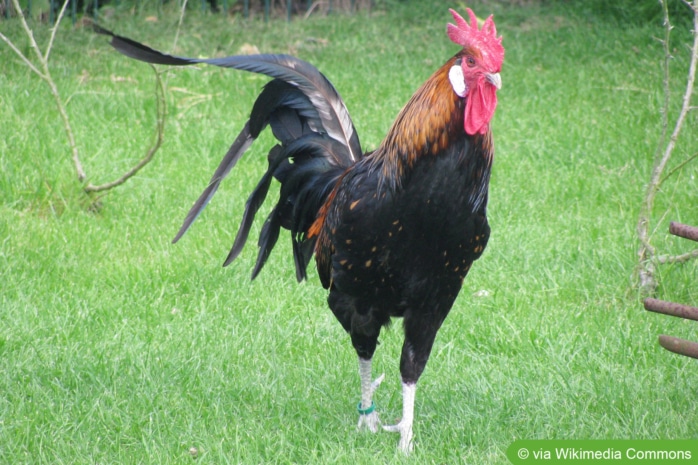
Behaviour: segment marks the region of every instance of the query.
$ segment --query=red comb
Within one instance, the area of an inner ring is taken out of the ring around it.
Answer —
[[[465,48],[470,47],[479,50],[487,67],[498,72],[501,66],[504,56],[504,49],[501,43],[502,37],[496,37],[496,27],[491,14],[485,21],[481,29],[478,28],[477,19],[473,11],[469,7],[466,10],[470,19],[470,25],[453,9],[449,9],[457,25],[447,24],[447,32],[450,39],[455,43]]]

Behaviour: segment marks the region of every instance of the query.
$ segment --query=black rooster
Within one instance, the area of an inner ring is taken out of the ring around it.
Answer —
[[[280,228],[290,229],[297,279],[306,279],[306,268],[314,252],[321,283],[329,290],[328,305],[349,335],[359,358],[361,389],[358,426],[375,431],[380,422],[371,396],[384,377],[372,382],[371,364],[380,331],[394,317],[403,317],[405,338],[400,364],[403,389],[403,415],[399,424],[383,428],[401,433],[399,448],[408,453],[412,448],[412,428],[416,384],[429,357],[437,332],[453,305],[473,261],[481,256],[491,232],[485,215],[493,150],[489,123],[496,106],[504,51],[491,16],[479,30],[474,13],[468,9],[470,24],[451,9],[456,25],[448,24],[448,36],[462,48],[423,84],[399,114],[383,143],[373,152],[363,154],[351,117],[335,88],[315,67],[295,57],[283,55],[234,56],[212,59],[172,57],[97,27],[98,32],[112,36],[111,44],[124,55],[150,63],[170,65],[208,64],[265,74],[273,78],[257,98],[249,119],[186,218],[174,241],[180,238],[213,196],[219,185],[260,132],[269,125],[278,142],[268,154],[268,168],[247,201],[241,225],[225,266],[238,256],[246,242],[255,215],[261,205],[274,177],[281,183],[279,201],[267,217],[259,238],[259,252],[252,279],[260,272],[279,236]]]

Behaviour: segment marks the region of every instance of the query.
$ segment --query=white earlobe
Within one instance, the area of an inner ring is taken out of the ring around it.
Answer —
[[[449,79],[455,93],[461,98],[465,96],[467,90],[462,69],[460,65],[452,66],[449,72]]]

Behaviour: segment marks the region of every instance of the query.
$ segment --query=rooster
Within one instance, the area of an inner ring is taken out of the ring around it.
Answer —
[[[358,356],[361,391],[358,427],[375,432],[381,424],[372,396],[384,375],[372,381],[372,362],[380,331],[394,317],[403,317],[405,338],[400,361],[403,402],[401,421],[383,429],[400,433],[399,448],[408,454],[413,448],[413,423],[416,386],[428,359],[438,331],[450,310],[474,261],[481,256],[491,234],[486,215],[493,146],[490,122],[496,107],[504,51],[491,15],[479,29],[475,14],[468,8],[469,22],[450,9],[456,24],[447,24],[447,35],[461,49],[440,67],[416,92],[399,114],[379,148],[363,155],[359,139],[345,105],[332,84],[313,65],[288,55],[233,56],[210,59],[185,58],[167,55],[96,26],[97,32],[111,36],[111,46],[130,57],[153,64],[182,65],[201,63],[264,74],[271,77],[254,104],[249,119],[227,153],[200,197],[194,204],[173,242],[180,239],[210,200],[224,178],[263,129],[269,126],[279,143],[268,152],[268,168],[247,200],[240,228],[224,266],[232,262],[242,251],[256,214],[266,196],[273,177],[280,183],[279,199],[263,225],[258,242],[259,252],[252,274],[254,280],[266,262],[283,228],[290,230],[297,280],[306,279],[306,267],[314,254],[321,285],[329,291],[328,305],[349,336]]]

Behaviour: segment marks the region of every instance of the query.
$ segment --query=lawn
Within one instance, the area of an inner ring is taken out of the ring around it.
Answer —
[[[233,265],[221,268],[235,234],[245,200],[265,167],[270,135],[256,142],[185,237],[176,246],[169,242],[245,120],[265,77],[205,66],[166,73],[169,112],[164,143],[153,162],[123,186],[99,198],[86,199],[74,176],[68,144],[48,91],[4,43],[0,43],[0,453],[1,463],[235,463],[433,463],[506,464],[505,450],[515,439],[698,439],[697,362],[663,351],[656,342],[661,333],[698,341],[697,324],[645,312],[633,284],[637,245],[635,225],[656,142],[662,102],[662,27],[658,21],[631,22],[569,7],[513,6],[492,2],[472,6],[481,17],[493,12],[507,51],[493,127],[497,149],[488,205],[492,236],[484,256],[475,264],[452,311],[441,330],[417,392],[414,453],[406,459],[396,451],[397,435],[356,432],[356,405],[360,393],[355,354],[345,333],[326,307],[326,294],[313,271],[308,282],[296,284],[289,238],[282,239],[258,279],[248,280],[257,253],[252,241]],[[254,46],[264,53],[292,53],[317,65],[340,90],[366,149],[375,148],[412,92],[457,50],[444,33],[451,1],[388,2],[388,8],[366,13],[270,22],[187,12],[175,52],[191,56],[224,56]],[[69,111],[88,176],[94,184],[114,179],[141,157],[152,136],[155,104],[152,68],[115,53],[104,37],[64,23],[51,57],[53,75]],[[689,251],[689,242],[667,236],[669,219],[698,225],[697,163],[677,173],[659,196],[655,241],[669,252]],[[118,6],[103,20],[105,28],[171,52],[178,12],[166,6],[155,22],[150,11],[135,12]],[[400,323],[382,334],[374,371],[387,377],[375,397],[384,421],[391,424],[402,412],[398,363],[402,340]],[[661,268],[660,298],[698,305],[698,267],[695,261]],[[676,29],[671,91],[678,101],[687,65],[687,33]],[[1,31],[30,54],[17,21],[0,20]],[[695,113],[680,144],[685,155],[697,151]],[[40,42],[48,39],[48,27],[33,23]]]

